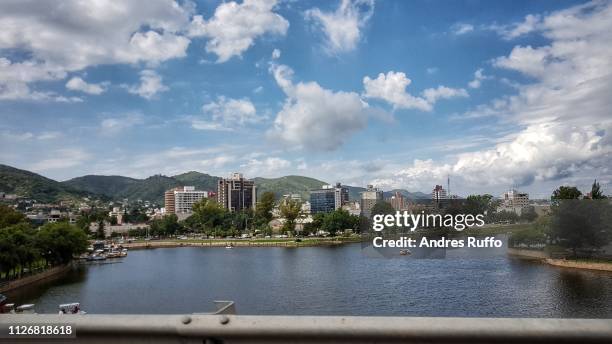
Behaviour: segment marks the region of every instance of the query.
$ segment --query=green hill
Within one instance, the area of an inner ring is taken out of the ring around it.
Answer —
[[[77,189],[84,190],[93,193],[104,195],[110,198],[116,198],[118,194],[123,194],[126,189],[139,183],[142,180],[121,176],[86,175],[84,176],[71,179],[62,183]]]
[[[311,190],[320,188],[327,183],[313,178],[291,175],[277,178],[253,178],[257,187],[258,196],[265,192],[269,191],[274,192],[277,198],[287,194],[300,194],[303,200],[309,200],[309,191]]]
[[[206,174],[194,171],[189,172],[173,176],[174,179],[178,181],[184,185],[195,186],[197,190],[213,191],[217,192],[217,187],[218,181],[220,177],[213,176]]]
[[[74,178],[64,182],[65,185],[82,190],[103,195],[115,200],[121,200],[126,198],[130,200],[135,200],[139,199],[147,201],[155,202],[159,204],[163,204],[163,196],[165,191],[172,188],[186,185],[193,186],[201,190],[216,191],[218,178],[207,174],[192,171],[187,173],[182,174],[171,177],[159,175],[155,175],[144,179],[138,179],[120,176],[111,176],[91,175]]]
[[[0,164],[0,191],[6,193],[15,194],[21,197],[33,199],[42,202],[53,202],[63,200],[77,200],[86,197],[96,196],[84,189],[77,189],[72,187],[29,171],[19,169],[5,165]]]

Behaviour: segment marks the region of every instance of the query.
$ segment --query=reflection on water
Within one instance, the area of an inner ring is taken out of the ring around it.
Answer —
[[[93,313],[189,313],[211,311],[213,300],[235,300],[239,314],[379,315],[516,317],[563,317],[612,318],[612,273],[561,269],[534,262],[508,258],[504,255],[485,258],[439,259],[373,259],[363,255],[359,244],[338,247],[286,248],[174,248],[132,251],[120,263],[83,266],[64,277],[46,284],[23,289],[7,296],[19,303],[32,302],[39,313],[55,313],[59,303],[81,302],[84,310]]]

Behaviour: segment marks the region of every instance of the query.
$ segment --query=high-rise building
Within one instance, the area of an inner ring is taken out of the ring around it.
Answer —
[[[256,201],[256,187],[253,180],[245,179],[241,173],[233,173],[230,178],[221,178],[218,183],[217,200],[222,206],[230,211],[238,211],[251,208],[251,209],[255,209]]]
[[[338,183],[334,186],[330,185],[324,185],[322,189],[312,190],[310,193],[310,210],[312,214],[330,212],[342,208],[342,206],[348,203],[348,189],[340,184],[342,183]]]
[[[443,185],[436,185],[432,191],[432,200],[435,206],[440,206],[446,203],[448,199],[447,191],[441,186]]]
[[[373,185],[368,185],[366,190],[361,193],[361,201],[360,205],[361,211],[361,215],[369,218],[371,215],[371,211],[376,203],[383,200],[383,191],[373,187]]]
[[[399,211],[407,209],[407,205],[404,197],[400,192],[396,191],[388,200],[395,210]]]
[[[186,186],[182,187],[179,187],[166,191],[164,195],[165,203],[165,210],[166,214],[188,214],[192,212],[192,208],[195,203],[205,198],[208,198],[208,192],[196,190],[194,186]]]

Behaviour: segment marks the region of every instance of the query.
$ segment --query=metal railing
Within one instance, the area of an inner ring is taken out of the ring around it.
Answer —
[[[578,319],[483,318],[376,317],[330,316],[264,316],[213,314],[169,315],[60,315],[16,314],[0,316],[0,327],[4,329],[11,325],[72,324],[77,339],[64,339],[65,342],[110,343],[164,342],[179,343],[267,343],[271,342],[334,343],[379,343],[396,342],[419,343],[527,343],[538,342],[561,343],[612,343],[612,320]],[[20,343],[18,339],[8,338],[0,341]]]

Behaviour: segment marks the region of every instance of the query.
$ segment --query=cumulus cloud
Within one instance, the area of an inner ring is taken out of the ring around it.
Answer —
[[[106,91],[106,84],[102,83],[98,84],[85,82],[82,78],[78,77],[72,77],[66,84],[66,88],[75,91],[79,91],[90,94],[96,95],[100,95]]]
[[[300,82],[294,83],[292,79],[293,71],[288,66],[272,64],[270,70],[279,86],[287,96],[284,105],[278,113],[274,122],[274,127],[268,132],[270,136],[283,142],[301,148],[330,151],[339,147],[355,132],[364,128],[367,122],[367,105],[363,102],[358,94],[353,92],[334,91],[323,88],[316,82]]]
[[[217,55],[217,62],[222,63],[235,56],[241,56],[243,52],[253,45],[257,38],[267,34],[285,36],[290,23],[284,18],[273,11],[276,5],[276,1],[262,0],[245,0],[240,4],[233,1],[222,3],[216,8],[214,16],[207,21],[200,15],[194,16],[189,29],[189,36],[194,37],[205,37],[210,38],[206,45],[206,51]]]
[[[363,78],[364,92],[364,97],[384,100],[390,104],[396,109],[417,109],[423,111],[431,111],[435,103],[440,99],[447,99],[457,97],[467,97],[469,93],[464,89],[457,89],[441,86],[424,90],[420,96],[414,96],[406,91],[406,87],[411,84],[411,80],[402,72],[389,71],[386,74],[380,73],[375,80],[367,76]]]
[[[135,94],[140,96],[146,99],[151,99],[158,93],[167,91],[169,88],[162,83],[162,77],[153,70],[144,70],[140,72],[140,85],[125,86],[129,93]]]
[[[271,56],[273,58],[271,59],[276,59],[280,58],[281,54],[281,51],[278,49],[274,49]]]
[[[215,101],[202,105],[202,112],[211,118],[209,122],[199,119],[195,119],[192,123],[192,128],[203,130],[231,130],[232,127],[260,122],[264,118],[258,115],[254,105],[248,98],[236,99],[220,96]]]
[[[161,0],[140,0],[125,2],[86,2],[74,0],[62,2],[62,6],[58,7],[56,3],[31,0],[8,0],[0,3],[0,49],[22,49],[27,57],[22,60],[9,60],[3,57],[0,63],[0,99],[23,99],[69,101],[77,101],[76,98],[68,98],[47,92],[34,92],[28,84],[39,81],[64,79],[68,72],[81,70],[93,65],[124,63],[132,64],[142,62],[154,64],[171,59],[185,56],[190,40],[180,34],[188,24],[192,9],[188,6],[183,6],[173,1]]]
[[[528,185],[534,182],[558,181],[570,178],[611,178],[609,168],[612,164],[612,120],[609,115],[612,102],[612,47],[609,43],[612,39],[612,3],[592,2],[552,13],[541,18],[535,30],[549,40],[550,44],[539,46],[515,46],[508,55],[495,59],[493,65],[498,68],[508,69],[529,77],[531,81],[517,86],[516,94],[496,99],[489,104],[483,104],[467,113],[468,117],[497,116],[507,124],[518,127],[519,131],[505,137],[492,147],[457,155],[444,163],[417,161],[384,180],[389,186],[420,181],[431,184],[432,175],[439,182],[445,174],[451,174],[470,185]]]
[[[362,31],[373,14],[374,8],[374,0],[341,0],[337,9],[333,12],[326,12],[322,11],[318,8],[314,8],[306,11],[305,15],[307,19],[311,20],[321,28],[326,38],[326,50],[330,53],[340,53],[354,50],[362,37]]]

